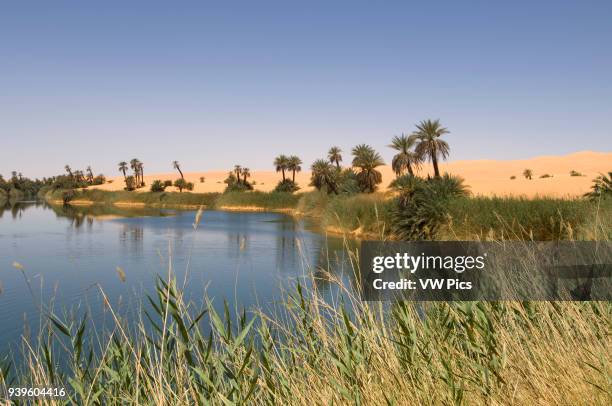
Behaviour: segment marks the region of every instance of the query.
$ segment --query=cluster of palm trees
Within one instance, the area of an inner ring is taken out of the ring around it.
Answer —
[[[302,160],[298,156],[294,155],[289,156],[282,154],[275,158],[273,165],[275,166],[277,172],[282,172],[282,183],[286,182],[286,172],[292,172],[292,177],[291,181],[295,184],[295,177],[296,173],[301,171]]]
[[[69,165],[65,165],[65,170],[69,179],[74,183],[76,187],[84,187],[88,185],[100,184],[105,182],[105,177],[101,174],[94,176],[91,166],[87,166],[86,171],[78,170],[73,171]],[[21,174],[19,174],[19,175],[21,179]]]
[[[377,168],[385,164],[381,155],[370,146],[366,144],[361,144],[354,147],[351,151],[353,158],[351,163],[352,169],[348,169],[343,173],[340,164],[342,160],[342,150],[336,146],[332,147],[328,152],[327,160],[323,159],[316,160],[311,167],[312,175],[310,184],[319,189],[325,186],[329,192],[338,193],[340,181],[349,179],[354,175],[361,192],[372,193],[382,181],[382,174]],[[392,160],[392,167],[397,177],[405,175],[414,176],[416,171],[420,169],[424,161],[431,161],[434,169],[434,176],[440,178],[440,173],[438,163],[440,159],[447,159],[450,148],[446,141],[439,137],[450,132],[442,126],[439,120],[424,120],[416,125],[416,130],[410,135],[402,135],[393,137],[390,147],[397,151]]]
[[[145,186],[144,177],[143,167],[143,163],[135,158],[130,161],[128,168],[128,163],[124,161],[119,162],[118,166],[119,171],[123,173],[125,183],[128,190],[133,190],[133,189]],[[130,167],[135,175],[127,176],[127,172]]]
[[[247,180],[251,175],[250,169],[246,167],[242,167],[241,165],[235,165],[233,170],[232,173],[235,174],[236,180],[239,183],[247,184],[248,182]]]

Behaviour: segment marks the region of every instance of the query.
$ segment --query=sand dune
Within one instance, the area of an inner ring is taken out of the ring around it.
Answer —
[[[521,160],[467,160],[443,162],[440,166],[441,171],[461,176],[470,187],[473,194],[489,196],[493,195],[504,196],[508,195],[533,197],[537,195],[544,196],[566,197],[577,196],[590,190],[592,179],[601,173],[612,170],[612,152],[605,153],[586,151],[562,156],[544,156]],[[222,192],[226,185],[222,182],[227,176],[228,171],[187,172],[184,177],[195,185],[194,192]],[[254,170],[250,179],[255,182],[255,190],[271,191],[281,178],[281,174],[268,170]],[[169,179],[173,181],[179,177],[177,173],[145,174],[145,181],[149,186],[154,179],[164,180]],[[122,176],[109,178],[113,182],[96,187],[105,190],[122,190],[124,185]],[[309,190],[310,172],[301,172],[296,175],[296,180],[303,190]],[[382,190],[395,178],[389,165],[380,168],[383,177]],[[527,180],[521,175],[525,168],[531,169],[534,174],[533,180]],[[419,174],[424,175],[431,172],[431,165],[426,162]],[[569,173],[572,169],[585,175],[581,177],[572,177]],[[539,178],[544,174],[550,174],[551,178]],[[204,183],[200,183],[200,177],[205,177]],[[509,178],[516,175],[514,181]],[[173,187],[167,191],[174,191]]]

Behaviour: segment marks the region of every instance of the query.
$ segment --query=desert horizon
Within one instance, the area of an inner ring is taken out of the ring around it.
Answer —
[[[564,155],[548,155],[516,160],[490,160],[486,159],[468,160],[452,160],[440,162],[440,170],[463,178],[474,196],[525,196],[574,197],[587,193],[590,189],[594,178],[609,171],[612,160],[612,152],[580,151]],[[224,182],[230,169],[225,170],[195,171],[184,170],[185,180],[194,184],[193,193],[223,192],[227,186]],[[274,190],[282,175],[274,170],[252,169],[250,179],[255,190],[267,192]],[[107,176],[107,183],[88,187],[110,191],[124,190],[123,175]],[[144,174],[144,180],[148,187],[155,180],[175,180],[181,177],[177,171],[163,173]],[[389,164],[379,167],[383,179],[378,191],[386,191],[389,184],[396,176]],[[301,191],[311,191],[313,187],[309,186],[311,173],[308,169],[296,173],[295,179]],[[430,164],[424,162],[416,173],[420,176],[434,175]],[[533,177],[530,181],[522,175],[524,169],[532,169]],[[138,193],[149,191],[149,187],[137,189]],[[583,176],[571,176],[570,171],[578,172]],[[179,191],[174,187],[167,187],[166,191]],[[205,178],[204,184],[200,182],[200,176]],[[302,168],[307,169],[309,165],[304,164]],[[540,178],[543,174],[551,177]]]

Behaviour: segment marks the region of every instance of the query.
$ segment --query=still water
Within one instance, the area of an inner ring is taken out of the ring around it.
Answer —
[[[185,285],[185,296],[195,303],[202,303],[205,292],[217,307],[226,299],[233,309],[248,309],[256,305],[265,309],[272,307],[282,290],[297,280],[309,285],[311,275],[321,269],[329,270],[339,276],[351,274],[346,243],[319,233],[303,221],[278,213],[252,213],[204,211],[199,226],[194,230],[195,212],[157,209],[124,209],[101,207],[80,208],[51,206],[38,202],[24,202],[0,208],[0,353],[18,347],[22,336],[35,336],[41,319],[48,312],[64,315],[68,312],[88,313],[94,322],[106,323],[111,317],[104,304],[103,293],[115,310],[137,318],[146,294],[153,292],[157,274],[166,278],[170,268],[179,286]],[[318,279],[317,288],[332,295],[330,284]]]

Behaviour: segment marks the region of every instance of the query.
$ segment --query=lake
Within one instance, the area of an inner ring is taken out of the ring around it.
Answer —
[[[351,273],[344,241],[320,233],[308,222],[280,213],[204,211],[198,227],[194,230],[195,211],[151,209],[124,209],[96,206],[82,208],[53,206],[40,202],[22,202],[0,209],[0,353],[17,347],[23,334],[35,336],[41,319],[41,308],[63,316],[67,310],[81,314],[85,312],[97,323],[103,324],[112,320],[103,300],[102,290],[115,311],[138,318],[146,293],[153,293],[157,274],[167,278],[170,267],[179,287],[185,285],[185,296],[195,303],[203,303],[205,290],[217,308],[226,299],[232,309],[250,308],[255,305],[270,309],[283,288],[299,280],[309,285],[312,273],[322,268],[342,277]],[[334,294],[326,280],[317,280],[317,288],[325,294]]]

